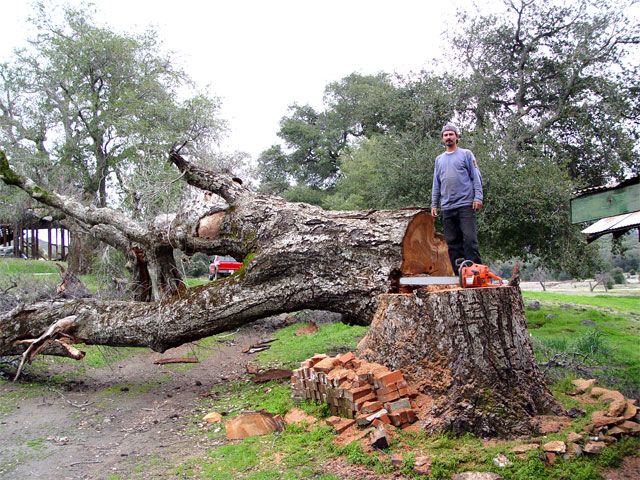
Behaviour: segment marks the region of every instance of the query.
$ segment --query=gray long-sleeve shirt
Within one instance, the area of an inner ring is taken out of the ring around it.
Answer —
[[[473,154],[469,149],[458,148],[452,153],[445,152],[436,158],[432,189],[432,207],[440,207],[444,209],[451,209],[473,204],[474,199],[483,202],[482,178]]]

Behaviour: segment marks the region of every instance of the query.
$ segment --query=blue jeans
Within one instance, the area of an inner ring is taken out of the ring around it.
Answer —
[[[456,275],[458,274],[458,266],[455,264],[457,259],[471,260],[475,263],[482,263],[479,252],[479,246],[477,238],[477,231],[476,214],[471,205],[457,208],[444,210],[442,215],[444,228],[445,237],[448,247],[448,252],[451,264]]]

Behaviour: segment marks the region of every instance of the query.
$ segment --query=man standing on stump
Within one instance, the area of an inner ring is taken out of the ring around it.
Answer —
[[[438,215],[438,206],[442,208],[444,230],[450,261],[456,276],[458,273],[457,260],[470,260],[476,263],[481,263],[477,233],[476,212],[482,208],[483,200],[482,178],[473,154],[469,149],[458,148],[459,130],[455,125],[448,123],[442,128],[442,142],[445,147],[445,152],[436,158],[433,178],[431,212],[434,218]]]

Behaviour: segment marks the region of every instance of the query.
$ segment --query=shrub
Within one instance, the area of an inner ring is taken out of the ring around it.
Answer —
[[[626,280],[623,269],[618,267],[619,268],[614,268],[611,272],[611,278],[615,284],[625,284]]]

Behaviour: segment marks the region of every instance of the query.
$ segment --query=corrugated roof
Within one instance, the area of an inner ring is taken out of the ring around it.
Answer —
[[[613,185],[603,186],[597,186],[589,187],[573,192],[574,197],[578,197],[589,194],[595,193],[599,193],[605,191],[612,190],[625,187],[629,185],[640,183],[640,177],[636,176]]]
[[[609,217],[603,218],[581,231],[587,235],[589,240],[593,240],[603,235],[610,233],[619,233],[640,227],[640,211],[635,212]]]

